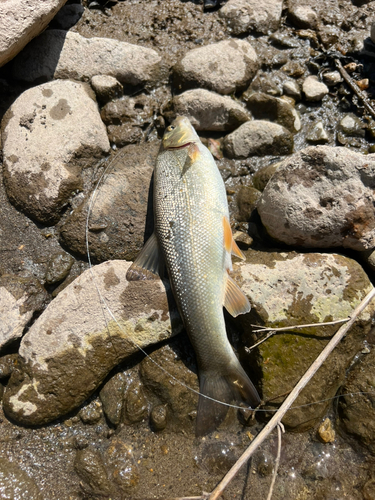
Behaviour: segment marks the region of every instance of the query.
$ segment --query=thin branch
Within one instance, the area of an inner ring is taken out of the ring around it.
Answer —
[[[337,68],[345,81],[351,89],[363,103],[368,112],[375,118],[375,111],[365,93],[361,90],[355,82],[350,76],[344,68],[338,58],[334,60],[334,61]]]
[[[267,500],[271,500],[275,483],[277,475],[280,462],[281,450],[281,435],[282,431],[284,434],[284,427],[282,423],[281,422],[277,424],[278,438],[278,444],[277,455],[274,468],[273,473],[270,489],[268,495]]]
[[[262,339],[255,344],[250,347],[245,347],[246,352],[250,353],[253,349],[267,340],[276,333],[283,331],[290,331],[295,329],[310,328],[310,327],[334,325],[342,323],[349,321],[350,317],[347,318],[330,322],[318,323],[313,324],[297,325],[282,327],[275,328],[258,325],[250,325],[257,328],[252,331],[256,333],[269,331],[269,333]]]
[[[222,494],[224,490],[235,476],[240,469],[248,460],[273,430],[281,421],[283,417],[298,396],[301,391],[307,384],[335,348],[353,325],[359,314],[366,308],[369,303],[375,296],[375,288],[373,288],[355,309],[349,320],[346,324],[341,326],[337,332],[311,366],[300,380],[274,416],[254,439],[247,449],[241,456],[233,467],[228,472],[223,479],[212,492],[207,500],[216,500]]]
[[[260,325],[252,325],[250,326],[255,327],[258,328],[252,331],[256,333],[268,331],[272,330],[274,332],[285,331],[312,327],[323,326],[327,326],[334,325],[342,323],[349,321],[350,317],[348,317],[344,319],[341,319],[329,322],[318,323],[299,325],[294,325],[283,327],[275,328],[262,326]]]

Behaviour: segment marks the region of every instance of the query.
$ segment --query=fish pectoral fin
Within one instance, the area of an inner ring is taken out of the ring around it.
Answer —
[[[146,280],[152,280],[159,279],[163,267],[163,262],[155,233],[153,233],[129,269],[126,275],[126,279],[129,281]]]
[[[197,161],[200,155],[200,152],[198,147],[195,143],[191,143],[188,147],[188,154],[186,158],[186,160],[182,169],[181,176],[183,176],[193,164],[196,160]]]
[[[245,260],[245,256],[244,255],[233,238],[233,236],[229,220],[226,216],[223,217],[224,239],[224,247],[227,252],[240,258],[240,259]]]
[[[225,290],[224,306],[229,313],[234,317],[238,316],[239,314],[243,314],[249,312],[251,308],[249,301],[247,297],[231,277],[227,274],[226,292]]]

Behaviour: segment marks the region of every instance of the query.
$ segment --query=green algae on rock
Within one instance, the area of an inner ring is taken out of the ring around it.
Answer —
[[[264,252],[249,250],[246,254],[247,262],[239,267],[238,275],[242,289],[248,296],[253,308],[249,314],[238,318],[250,346],[257,339],[250,325],[255,323],[269,327],[280,327],[332,321],[348,317],[373,286],[360,265],[353,260],[337,254],[321,254],[317,253],[301,254],[293,252]],[[280,396],[267,408],[276,409],[284,398],[293,388],[326,345],[339,326],[327,326],[293,330],[292,326],[290,330],[276,334],[260,345],[250,354],[244,354],[242,362],[257,374],[264,401]],[[374,305],[369,305],[356,322],[353,328],[315,375],[297,399],[294,406],[283,419],[283,423],[291,429],[302,431],[316,424],[328,407],[330,398],[334,397],[340,386],[344,383],[346,371],[354,357],[361,348],[364,339],[370,328]]]

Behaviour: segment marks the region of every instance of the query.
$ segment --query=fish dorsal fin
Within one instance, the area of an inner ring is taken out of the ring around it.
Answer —
[[[126,276],[128,281],[147,280],[152,280],[159,279],[162,261],[159,247],[155,233],[153,233],[129,269]]]
[[[224,236],[224,247],[227,252],[238,257],[243,260],[245,260],[245,257],[233,238],[231,227],[228,219],[225,215],[223,218]]]
[[[231,278],[228,273],[225,294],[224,302],[224,306],[230,314],[234,317],[238,316],[239,314],[243,314],[249,312],[251,308],[248,298],[246,296],[232,278]]]

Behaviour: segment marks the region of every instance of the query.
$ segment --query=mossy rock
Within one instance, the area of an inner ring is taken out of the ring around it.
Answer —
[[[341,255],[312,253],[304,254],[293,252],[267,252],[250,250],[246,252],[247,262],[238,268],[237,277],[243,290],[248,296],[252,305],[252,311],[239,319],[247,346],[251,345],[262,336],[253,332],[252,323],[270,327],[280,327],[325,322],[347,318],[370,290],[372,286],[366,274],[357,262]],[[271,410],[277,408],[297,383],[327,344],[340,325],[331,325],[300,329],[284,331],[269,338],[249,354],[244,353],[242,362],[258,381],[258,386],[265,401],[272,399],[272,403],[266,407]],[[375,306],[371,303],[358,319],[343,341],[339,344],[302,392],[282,421],[286,426],[295,430],[304,430],[316,424],[324,413],[329,403],[345,380],[345,373],[351,362],[360,349],[369,330]]]

